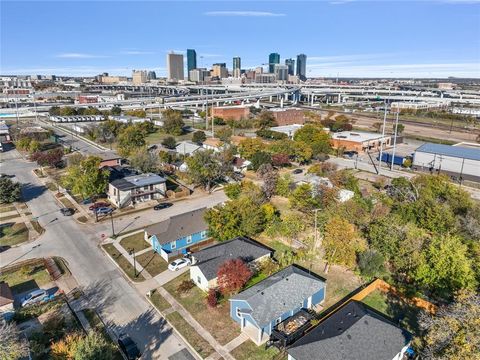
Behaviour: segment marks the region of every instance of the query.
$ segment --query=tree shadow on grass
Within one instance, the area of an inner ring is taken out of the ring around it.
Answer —
[[[398,296],[390,293],[386,294],[387,313],[399,326],[403,327],[409,331],[414,334],[418,334],[420,330],[419,326],[418,321],[420,315],[424,310],[416,306],[405,301]]]

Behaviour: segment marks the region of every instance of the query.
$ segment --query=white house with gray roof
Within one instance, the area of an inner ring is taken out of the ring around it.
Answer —
[[[236,259],[242,259],[245,263],[258,262],[271,257],[273,250],[258,242],[246,237],[235,237],[237,238],[217,244],[201,250],[192,254],[193,264],[190,268],[190,279],[201,289],[206,291],[217,286],[217,273],[220,266],[229,260]]]
[[[232,319],[240,324],[242,330],[258,345],[268,340],[273,329],[284,320],[296,314],[303,309],[312,309],[324,301],[326,290],[326,283],[324,279],[295,265],[291,265],[267,278],[253,286],[230,298],[230,315]]]
[[[147,174],[142,174],[130,176],[123,178],[114,180],[109,183],[108,196],[109,201],[119,208],[121,208],[131,204],[135,205],[137,203],[157,199],[164,198],[166,190],[166,179],[158,175],[151,173],[145,173]]]

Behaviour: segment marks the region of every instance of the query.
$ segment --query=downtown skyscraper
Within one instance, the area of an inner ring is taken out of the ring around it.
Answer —
[[[276,53],[271,53],[269,56],[269,60],[268,65],[269,73],[274,73],[275,69],[275,65],[280,63],[280,54]]]
[[[234,57],[233,60],[233,77],[236,78],[240,78],[241,74],[241,58],[239,57]]]
[[[307,56],[304,54],[301,54],[297,55],[297,61],[296,74],[301,81],[305,81],[306,79],[306,64]]]
[[[290,58],[285,60],[285,64],[288,68],[288,75],[295,75],[295,60]]]
[[[183,54],[176,54],[173,52],[167,54],[167,79],[170,81],[175,81],[184,80],[184,58]]]
[[[190,71],[197,68],[197,58],[196,51],[193,49],[187,49],[187,74],[190,74]],[[188,77],[190,81],[191,80],[189,75]]]

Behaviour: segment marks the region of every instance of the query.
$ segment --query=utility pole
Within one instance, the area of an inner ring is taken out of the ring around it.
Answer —
[[[317,248],[318,242],[318,233],[317,229],[318,227],[317,214],[319,210],[322,210],[319,208],[313,210],[315,218],[314,219],[314,244],[313,249]]]
[[[130,248],[132,249],[129,249],[129,256],[130,254],[133,258],[134,266],[134,276],[136,279],[137,275],[136,264],[136,259],[135,252],[134,248]]]
[[[381,165],[383,152],[383,146],[385,134],[386,121],[387,115],[387,104],[385,100],[384,107],[384,116],[383,125],[381,142],[380,149],[379,157],[378,174],[380,174]]]
[[[115,238],[116,236],[114,228],[113,215],[112,216],[113,211],[111,211],[110,214],[111,223],[112,233],[112,238]]]
[[[396,148],[397,133],[399,117],[399,112],[397,109],[396,117],[394,133],[394,139],[392,155],[391,168],[393,171],[394,163],[395,154]]]

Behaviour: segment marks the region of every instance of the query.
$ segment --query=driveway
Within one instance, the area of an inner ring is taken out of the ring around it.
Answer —
[[[25,184],[23,190],[24,196],[33,214],[47,231],[35,241],[18,247],[12,248],[0,254],[0,263],[4,265],[30,258],[54,256],[62,256],[67,262],[78,283],[84,290],[93,307],[95,307],[116,333],[125,332],[132,336],[144,353],[143,359],[164,359],[186,348],[182,340],[175,335],[163,319],[123,276],[115,266],[98,247],[100,238],[98,228],[78,224],[70,217],[65,217],[60,214],[58,205],[53,196],[40,182],[32,172],[36,165],[20,158],[15,149],[2,156],[2,168],[8,169],[8,173],[16,174],[16,180]]]

